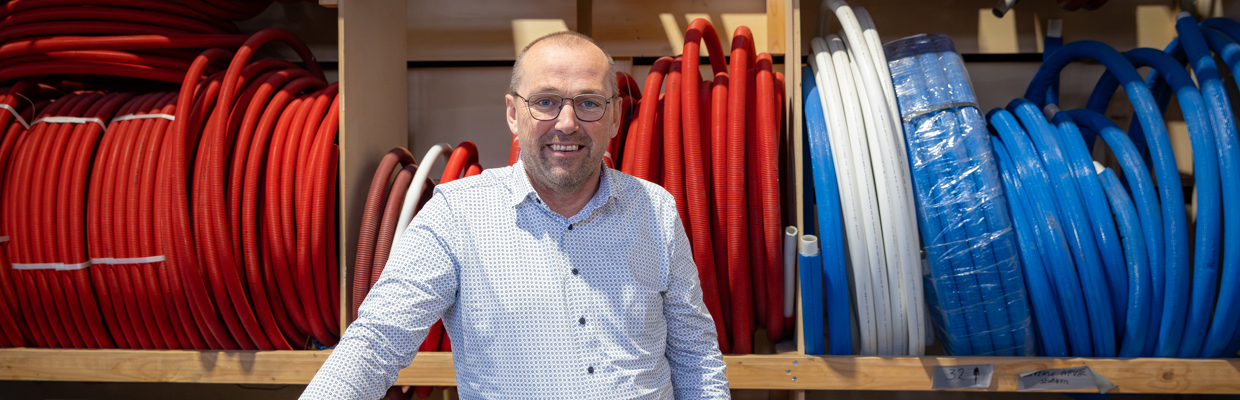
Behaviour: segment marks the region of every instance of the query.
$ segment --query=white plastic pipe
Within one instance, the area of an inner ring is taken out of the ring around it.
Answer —
[[[392,252],[397,248],[396,244],[407,228],[415,213],[425,187],[425,183],[429,178],[431,170],[436,160],[442,157],[446,160],[453,150],[452,145],[445,143],[440,143],[431,147],[418,165],[417,169],[403,202],[393,241]]]
[[[898,206],[900,222],[904,229],[898,231],[901,248],[900,254],[902,258],[899,271],[900,283],[903,295],[902,307],[907,323],[903,331],[908,340],[901,353],[916,356],[924,355],[924,327],[921,310],[924,300],[920,268],[920,240],[915,211],[916,207],[909,162],[902,122],[887,59],[878,34],[870,16],[864,8],[857,7],[857,16],[865,38],[871,52],[891,117],[893,137],[897,150],[893,155],[896,159],[901,179],[897,182],[901,188],[903,204]]]
[[[851,58],[843,41],[837,35],[827,35],[827,43],[836,74],[839,92],[841,96],[853,164],[852,169],[857,186],[855,194],[859,198],[858,205],[861,209],[860,215],[866,243],[866,263],[854,262],[850,265],[854,292],[854,306],[856,310],[861,355],[878,355],[879,345],[875,285],[871,278],[872,268],[885,268],[884,244],[881,237],[882,232],[869,147],[865,132],[865,123],[860,101],[853,78]]]

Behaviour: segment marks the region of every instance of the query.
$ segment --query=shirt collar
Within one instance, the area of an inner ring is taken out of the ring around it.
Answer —
[[[619,199],[620,183],[612,175],[617,172],[603,164],[598,190],[583,209],[584,215],[606,204],[612,199]],[[524,202],[538,199],[538,195],[532,186],[526,173],[523,160],[519,159],[512,167],[511,179],[512,195],[510,199],[510,206],[515,207]]]

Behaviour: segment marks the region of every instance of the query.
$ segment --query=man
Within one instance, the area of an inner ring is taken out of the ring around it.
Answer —
[[[713,322],[705,307],[690,247],[671,197],[663,188],[605,167],[602,156],[621,122],[613,60],[586,36],[566,32],[545,36],[528,45],[517,58],[507,102],[507,120],[523,151],[519,163],[439,186],[397,245],[384,272],[360,308],[359,315],[301,397],[305,399],[378,399],[395,380],[400,369],[409,365],[432,324],[442,317],[452,342],[458,389],[462,398],[519,399],[606,399],[729,398],[728,387]]]

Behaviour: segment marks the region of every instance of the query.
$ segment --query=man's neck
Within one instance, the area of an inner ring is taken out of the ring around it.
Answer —
[[[596,193],[600,186],[601,176],[601,167],[594,172],[592,177],[588,178],[581,188],[562,193],[550,189],[531,179],[530,184],[538,195],[552,211],[565,217],[570,218],[580,212]],[[527,178],[531,175],[527,172]]]

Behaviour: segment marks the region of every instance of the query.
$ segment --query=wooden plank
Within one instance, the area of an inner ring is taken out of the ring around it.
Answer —
[[[1185,359],[1123,359],[958,357],[889,357],[735,356],[729,358],[728,377],[733,387],[808,390],[847,390],[930,391],[932,367],[938,365],[995,364],[995,371],[992,386],[984,391],[1015,392],[1018,374],[1048,368],[1087,366],[1119,385],[1112,393],[1188,393],[1211,394],[1240,393],[1240,359],[1195,360]]]
[[[801,89],[801,65],[800,61],[803,48],[802,39],[801,0],[785,0],[785,9],[790,11],[785,14],[785,31],[786,43],[792,44],[785,47],[786,53],[784,66],[785,70],[786,114],[787,137],[784,142],[792,144],[790,152],[785,158],[791,162],[784,168],[792,168],[793,185],[789,185],[792,189],[784,193],[784,207],[793,206],[795,211],[793,224],[797,227],[799,248],[799,235],[804,232],[804,180],[804,164],[802,148],[803,112]],[[795,280],[795,339],[797,354],[804,354],[804,335],[803,328],[799,273]]]
[[[350,310],[351,267],[354,260],[363,209],[370,181],[382,156],[394,147],[408,146],[407,129],[408,120],[407,71],[405,53],[391,50],[406,48],[406,22],[405,3],[380,0],[347,0],[338,9],[339,76],[341,98],[339,143],[340,149],[339,176],[340,210],[337,223],[344,228],[337,239],[341,280],[341,310]],[[349,312],[341,312],[341,333],[348,322]]]
[[[592,36],[593,26],[593,0],[577,0],[577,27],[576,32],[580,33],[587,36]]]
[[[989,8],[978,9],[978,53],[1019,53],[1017,33],[1017,10],[1010,10],[1001,18],[996,17]]]
[[[931,367],[938,365],[995,364],[994,382],[986,391],[1015,392],[1017,374],[1048,368],[1088,366],[1117,384],[1116,393],[1240,394],[1240,359],[1108,359],[1013,357],[826,357],[795,355],[748,355],[744,356],[725,356],[730,386],[735,389],[929,391]],[[32,349],[0,349],[0,380],[74,381],[87,382],[158,382],[260,384],[307,384],[331,351],[266,351],[98,350]],[[397,385],[455,386],[451,353],[429,352],[420,354],[410,366],[402,370]]]
[[[791,22],[788,11],[790,9],[788,0],[767,0],[767,6],[766,10],[768,39],[767,44],[767,51],[772,54],[784,54],[786,51],[785,43],[790,43],[793,38],[789,36],[790,31],[786,29]]]

